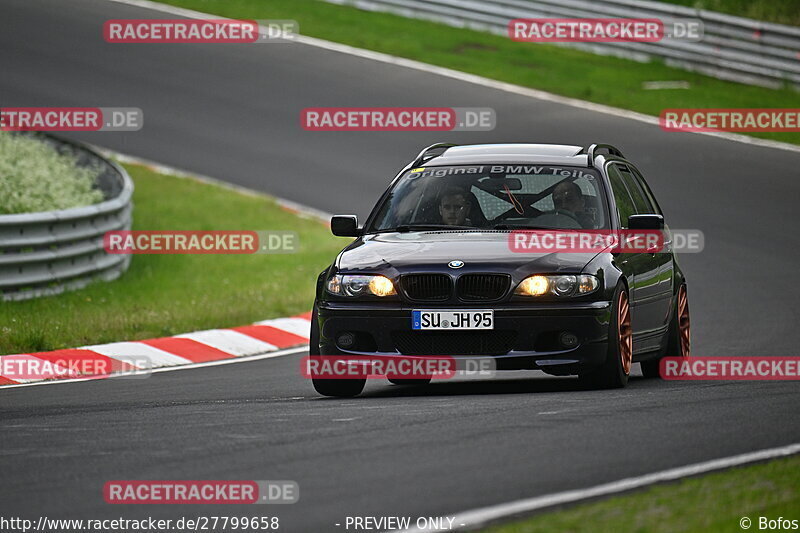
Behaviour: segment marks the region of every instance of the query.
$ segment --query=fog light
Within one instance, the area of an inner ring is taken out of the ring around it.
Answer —
[[[579,340],[577,336],[571,332],[562,332],[559,337],[559,341],[563,347],[568,348],[572,348],[578,345]]]
[[[353,346],[355,342],[355,335],[350,332],[345,332],[340,334],[337,338],[337,344],[344,348],[349,348]]]

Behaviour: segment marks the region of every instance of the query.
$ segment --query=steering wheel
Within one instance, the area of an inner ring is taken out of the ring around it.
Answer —
[[[568,210],[562,209],[555,209],[551,211],[554,214],[567,216],[571,218],[577,222],[580,223],[579,219],[578,219],[576,214]]]
[[[573,212],[561,209],[557,209],[545,212],[535,219],[536,224],[550,227],[566,229],[581,229],[584,227]]]

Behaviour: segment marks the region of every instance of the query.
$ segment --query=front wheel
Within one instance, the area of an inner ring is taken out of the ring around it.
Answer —
[[[684,282],[679,288],[674,309],[672,315],[668,332],[667,345],[660,357],[642,362],[641,367],[644,377],[649,378],[660,378],[660,358],[666,356],[688,358],[690,355],[691,343],[689,307],[686,285]]]
[[[335,397],[352,397],[356,396],[362,392],[366,383],[366,379],[324,379],[312,377],[312,382],[315,389],[320,395]],[[309,353],[310,357],[320,356],[320,338],[316,307],[316,304],[312,312],[309,345]]]
[[[633,360],[632,342],[631,312],[627,288],[620,282],[614,294],[611,320],[609,325],[608,344],[608,349],[605,362],[598,368],[578,375],[581,382],[589,388],[600,389],[621,388],[627,384]]]
[[[365,387],[366,379],[324,379],[312,378],[314,388],[321,395],[333,397],[354,397],[361,393]]]

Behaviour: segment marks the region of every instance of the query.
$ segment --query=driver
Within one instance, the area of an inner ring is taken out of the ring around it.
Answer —
[[[556,211],[565,211],[572,216],[584,227],[591,227],[591,221],[584,209],[585,205],[584,201],[584,197],[580,188],[577,184],[571,181],[565,181],[558,184],[552,192],[552,200]]]
[[[454,225],[462,226],[466,224],[470,209],[470,204],[466,192],[458,187],[452,186],[444,190],[440,198],[439,208],[439,212],[443,223],[447,225]]]

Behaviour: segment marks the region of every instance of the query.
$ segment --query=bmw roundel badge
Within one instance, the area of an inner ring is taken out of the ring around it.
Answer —
[[[448,263],[449,268],[457,269],[463,267],[465,263],[463,261],[459,260],[453,260]]]

